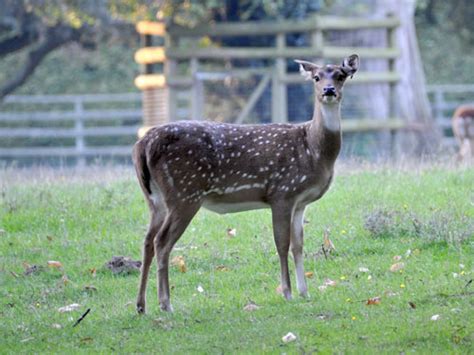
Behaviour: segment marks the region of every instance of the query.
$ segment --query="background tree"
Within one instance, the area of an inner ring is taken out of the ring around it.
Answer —
[[[4,82],[0,86],[0,99],[10,93],[23,84],[34,72],[48,54],[66,44],[74,42],[80,44],[84,49],[93,50],[99,43],[103,43],[111,36],[115,34],[126,37],[133,36],[133,24],[139,18],[148,18],[153,16],[157,9],[154,1],[148,0],[136,0],[130,1],[108,0],[0,0],[0,7],[2,11],[0,15],[0,58],[10,55],[16,55],[20,52],[26,52],[23,61],[18,61],[15,72]]]

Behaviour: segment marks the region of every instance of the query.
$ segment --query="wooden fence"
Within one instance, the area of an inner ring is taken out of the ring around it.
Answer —
[[[48,95],[26,96],[14,95],[6,97],[0,106],[0,159],[43,158],[57,157],[62,158],[74,158],[79,164],[83,164],[87,158],[102,156],[130,156],[132,143],[136,140],[137,131],[141,123],[142,114],[141,105],[141,94],[135,93],[119,94],[73,95]]]
[[[103,157],[121,157],[129,161],[132,145],[136,138],[137,131],[142,121],[141,94],[135,93],[123,94],[67,95],[8,96],[0,106],[0,160],[9,160],[51,158],[70,158],[81,164],[90,158]],[[462,103],[474,103],[474,85],[432,85],[427,87],[436,124],[445,132],[444,144],[450,146],[455,143],[452,136],[450,119],[455,108]],[[344,132],[359,132],[362,124],[367,130],[379,128],[379,122],[371,120],[345,120],[344,125]],[[386,129],[395,130],[403,126],[404,122],[384,122]],[[95,142],[88,141],[95,138]],[[120,144],[115,141],[120,140]]]
[[[297,73],[287,71],[287,60],[297,58],[338,59],[357,52],[363,59],[380,59],[388,61],[387,70],[375,72],[363,71],[357,74],[349,84],[387,84],[390,92],[387,106],[393,106],[396,85],[401,78],[395,69],[395,61],[399,55],[395,37],[397,28],[400,24],[399,19],[393,16],[377,19],[336,17],[315,15],[298,21],[289,20],[258,22],[254,21],[233,23],[229,22],[202,25],[191,29],[173,25],[166,28],[161,23],[144,23],[136,29],[148,39],[137,53],[136,58],[138,63],[148,66],[165,60],[166,85],[169,91],[168,102],[168,121],[187,118],[198,119],[205,117],[203,110],[206,100],[203,93],[203,81],[210,77],[241,78],[259,75],[261,80],[238,115],[228,120],[235,122],[245,122],[256,103],[263,94],[268,85],[271,89],[271,118],[273,122],[287,122],[289,109],[288,94],[288,86],[303,83],[303,78]],[[352,47],[331,45],[327,39],[327,33],[338,31],[351,31],[364,29],[382,30],[386,32],[386,45],[382,47]],[[389,116],[382,120],[377,117],[356,119],[347,124],[346,130],[361,131],[397,130],[410,127],[396,115],[395,109],[389,108]],[[274,46],[258,47],[234,47],[219,45],[218,39],[241,36],[269,36],[274,38]],[[257,59],[266,60],[267,68],[234,68],[224,72],[217,63],[230,63],[234,60],[254,60]],[[287,46],[287,35],[300,34],[309,38],[307,46]],[[165,46],[154,47],[150,38],[155,35],[162,35],[166,37]],[[209,46],[202,47],[198,44],[202,38],[211,39]],[[140,79],[154,78],[157,74],[145,75],[141,74]],[[186,73],[182,73],[183,63],[187,68]]]

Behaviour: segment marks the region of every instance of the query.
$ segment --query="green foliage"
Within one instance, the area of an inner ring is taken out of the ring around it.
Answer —
[[[473,20],[465,21],[464,15],[474,12],[474,4],[469,0],[459,0],[454,5],[450,2],[436,1],[435,6],[431,11],[431,15],[427,15],[428,3],[433,2],[428,0],[419,0],[415,19],[419,46],[428,83],[436,84],[451,83],[473,83],[472,74],[472,68],[474,64],[474,24]]]
[[[14,93],[18,94],[61,94],[116,93],[128,92],[137,90],[133,83],[134,78],[139,72],[139,67],[133,60],[133,54],[138,45],[137,39],[131,40],[129,45],[114,41],[106,45],[101,45],[94,51],[84,51],[77,45],[73,44],[51,53],[37,69],[30,79]],[[0,63],[0,82],[7,80],[13,73],[15,69],[14,63],[19,59],[14,57],[8,57]]]
[[[422,171],[368,170],[339,174],[327,195],[307,209],[305,233],[306,270],[315,273],[308,281],[311,298],[307,300],[298,297],[287,303],[275,292],[279,275],[279,264],[273,243],[270,214],[267,210],[220,216],[206,211],[199,213],[176,246],[172,256],[183,255],[188,271],[182,274],[176,266],[169,270],[175,314],[165,314],[159,311],[153,265],[148,291],[148,315],[136,316],[134,308],[138,279],[138,275],[116,276],[102,266],[115,255],[126,255],[138,260],[149,215],[131,169],[119,170],[88,170],[83,179],[72,172],[22,171],[0,171],[0,300],[2,353],[126,352],[199,353],[343,353],[404,352],[469,353],[473,347],[474,321],[472,311],[474,244],[472,237],[459,244],[433,243],[421,238],[404,235],[383,239],[373,238],[364,228],[364,215],[382,205],[391,210],[405,210],[421,216],[434,216],[433,211],[445,211],[452,217],[464,215],[473,220],[472,188],[474,170],[435,168]],[[325,228],[330,228],[330,236],[338,252],[325,258],[319,253]],[[396,255],[401,255],[405,268],[396,272],[388,271]],[[58,308],[73,303],[81,304],[79,310],[69,313],[58,313]],[[24,263],[41,266],[38,272],[24,277]],[[336,281],[337,285],[322,291],[318,288],[326,278]],[[286,344],[280,340],[289,331],[298,336],[296,341]],[[251,300],[261,308],[248,313],[242,309]],[[91,313],[74,329],[73,324],[88,307]],[[379,305],[365,305],[368,298],[381,296]],[[59,261],[64,266],[59,269],[46,266],[49,260]],[[236,228],[236,236],[232,238],[227,235],[226,228]],[[446,220],[447,225],[456,225],[457,220]],[[441,315],[437,321],[430,320],[433,315]],[[204,292],[196,291],[200,284]]]

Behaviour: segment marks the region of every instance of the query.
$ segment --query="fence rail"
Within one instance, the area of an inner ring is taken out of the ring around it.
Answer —
[[[87,157],[107,156],[118,157],[130,157],[131,147],[141,123],[142,112],[141,107],[141,94],[135,93],[125,93],[123,94],[72,95],[42,95],[32,96],[14,95],[6,97],[0,106],[0,159],[8,159],[50,157],[67,157],[75,158],[79,164],[84,164]],[[54,110],[47,110],[49,106],[53,106]],[[97,106],[107,106],[104,108],[97,108]],[[123,108],[117,108],[117,106],[128,106]],[[158,105],[166,105],[164,101]],[[61,104],[61,108],[56,107]]]
[[[80,162],[92,157],[103,156],[129,157],[142,118],[141,101],[141,94],[135,93],[123,94],[75,95],[44,95],[28,96],[16,95],[7,97],[0,105],[0,159],[42,158],[47,157],[66,157],[73,158]],[[474,103],[474,85],[431,85],[427,87],[437,125],[445,132],[444,144],[449,146],[455,144],[452,136],[450,119],[454,110],[458,105],[469,102]],[[413,125],[408,127],[405,121],[395,118],[382,121],[367,119],[352,119],[343,121],[343,132],[361,132],[387,130],[394,131],[401,129],[424,129]],[[208,79],[220,79],[228,73],[203,73],[198,73]],[[55,107],[59,104],[67,108],[46,111],[48,105]],[[267,79],[261,85],[261,89],[268,85],[269,73],[265,71]],[[28,144],[20,145],[11,144],[19,139]],[[180,108],[182,114],[191,115],[187,108]],[[46,141],[48,145],[34,144],[35,140]],[[98,140],[100,144],[88,142],[88,138]],[[122,109],[117,108],[118,104],[128,106]],[[105,105],[111,108],[96,108]],[[116,139],[122,140],[121,144],[117,144]],[[188,96],[183,90],[182,96]],[[295,82],[302,80],[295,77]],[[63,143],[64,139],[68,140],[67,144]],[[251,110],[251,104],[246,110]]]

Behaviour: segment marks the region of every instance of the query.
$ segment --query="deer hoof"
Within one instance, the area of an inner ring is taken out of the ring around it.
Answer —
[[[309,299],[310,297],[309,293],[307,291],[305,292],[300,293],[300,296],[305,299]]]
[[[138,314],[145,314],[145,306],[143,305],[137,304],[137,305],[136,309]]]
[[[169,303],[162,303],[160,304],[160,308],[162,311],[169,312],[173,312],[173,308],[171,304]]]

